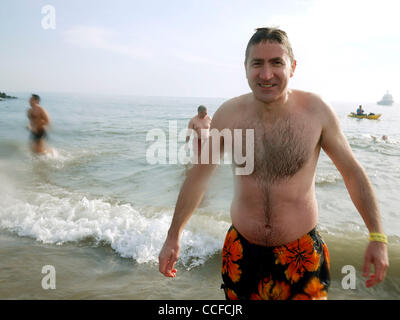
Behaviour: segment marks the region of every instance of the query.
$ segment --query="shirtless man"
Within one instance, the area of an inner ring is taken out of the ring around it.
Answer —
[[[384,280],[389,261],[386,247],[387,239],[383,232],[377,201],[370,182],[364,170],[353,154],[348,142],[340,128],[339,120],[333,109],[318,96],[312,93],[288,89],[288,81],[294,74],[296,63],[286,32],[272,28],[259,28],[251,38],[246,49],[245,68],[251,93],[228,100],[216,111],[211,124],[211,129],[215,128],[220,131],[224,129],[247,128],[254,129],[254,170],[250,175],[234,175],[235,187],[231,210],[232,225],[228,231],[223,249],[222,268],[223,288],[227,299],[326,299],[330,281],[329,270],[329,255],[326,245],[317,231],[318,209],[315,193],[315,172],[321,148],[325,151],[341,174],[352,200],[370,232],[369,242],[364,257],[363,276],[367,277],[366,286],[370,287]],[[159,271],[167,277],[176,277],[175,264],[179,256],[181,231],[204,195],[208,181],[217,164],[198,164],[191,169],[181,189],[167,238],[159,255]],[[372,263],[374,267],[374,273],[370,273]]]
[[[189,123],[188,128],[188,132],[186,138],[186,145],[189,141],[193,129],[195,132],[193,142],[194,159],[198,159],[196,163],[200,163],[201,149],[205,142],[209,137],[209,131],[212,118],[207,115],[207,108],[201,104],[198,108],[198,115],[192,118]]]
[[[31,108],[27,112],[27,116],[30,122],[30,123],[27,127],[31,134],[30,136],[32,144],[31,142],[32,151],[38,154],[42,154],[46,153],[46,146],[44,140],[47,136],[46,131],[46,126],[51,122],[48,115],[44,108],[39,105],[40,101],[40,97],[33,93],[29,101]]]

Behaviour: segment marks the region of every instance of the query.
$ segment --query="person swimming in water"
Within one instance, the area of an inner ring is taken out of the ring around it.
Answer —
[[[384,141],[387,142],[388,141],[388,137],[387,135],[383,135],[381,138],[383,142]],[[378,138],[375,136],[373,135],[371,136],[374,142],[378,142],[377,141]]]
[[[45,154],[47,150],[46,149],[46,145],[44,141],[47,136],[46,128],[50,123],[49,115],[43,107],[39,105],[40,101],[40,97],[33,93],[29,101],[31,108],[27,112],[27,116],[30,122],[27,128],[30,132],[31,146],[32,152],[39,154]]]

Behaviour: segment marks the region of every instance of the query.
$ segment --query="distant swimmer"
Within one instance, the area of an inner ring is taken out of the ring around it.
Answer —
[[[46,153],[46,146],[44,140],[47,137],[46,128],[49,125],[50,121],[48,114],[44,108],[39,105],[40,101],[40,97],[33,93],[29,101],[31,108],[27,112],[27,116],[30,122],[30,123],[27,127],[30,131],[31,147],[33,152],[37,154],[42,154]]]
[[[209,137],[209,132],[211,121],[211,117],[207,115],[207,108],[201,104],[198,108],[198,114],[190,120],[188,127],[188,132],[186,138],[186,145],[189,141],[193,129],[194,130],[193,149],[195,159],[197,159],[197,163],[200,163],[201,151],[202,146]]]
[[[388,136],[386,135],[384,135],[380,138],[384,141],[387,142],[388,140]],[[377,142],[378,137],[377,139],[377,137],[372,135],[373,136],[371,136],[374,142]]]

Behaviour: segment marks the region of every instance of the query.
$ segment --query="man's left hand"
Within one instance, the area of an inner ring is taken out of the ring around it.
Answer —
[[[388,255],[387,250],[387,244],[380,242],[371,241],[368,246],[365,255],[364,259],[363,272],[363,277],[368,277],[366,281],[366,287],[369,288],[383,281],[386,275],[386,271],[389,265]],[[374,266],[374,273],[370,273],[372,263]]]

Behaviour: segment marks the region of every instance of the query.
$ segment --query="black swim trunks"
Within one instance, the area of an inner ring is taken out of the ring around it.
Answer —
[[[32,131],[31,130],[30,136],[31,140],[36,142],[47,137],[47,135],[46,130],[43,129],[36,132]]]
[[[330,284],[330,267],[328,250],[316,228],[297,240],[281,246],[269,247],[252,244],[243,237],[232,225],[227,233],[223,249],[222,268],[223,289],[227,300],[285,300],[290,299],[297,300],[320,299],[327,299],[327,291]]]

